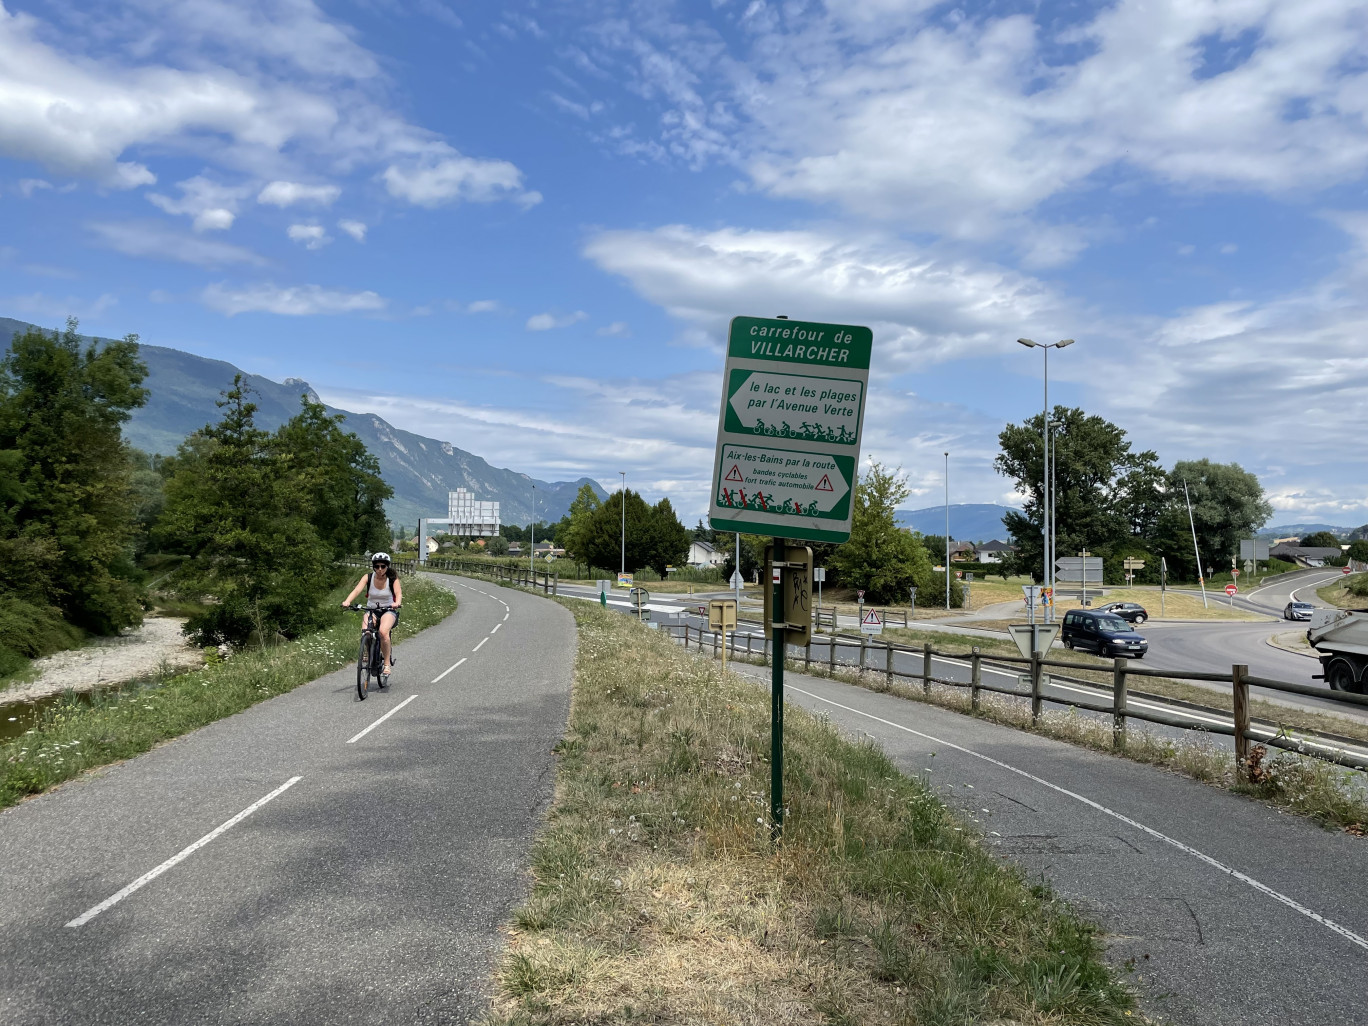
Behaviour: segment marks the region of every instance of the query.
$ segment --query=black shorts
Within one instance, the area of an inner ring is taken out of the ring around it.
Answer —
[[[399,609],[387,609],[384,615],[392,615],[394,618],[393,624],[397,624],[399,616]],[[375,617],[377,625],[377,627],[384,616],[379,617]],[[368,610],[372,617],[374,617],[374,610]]]

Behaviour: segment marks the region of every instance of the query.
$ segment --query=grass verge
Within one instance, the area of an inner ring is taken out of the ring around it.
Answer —
[[[1355,587],[1361,589],[1368,588],[1368,574],[1358,574],[1345,576],[1317,589],[1317,596],[1325,603],[1335,607],[1349,609],[1359,609],[1368,608],[1368,595],[1350,590]]]
[[[91,768],[136,756],[163,742],[306,683],[355,659],[360,627],[359,618],[347,616],[326,630],[273,648],[238,653],[226,661],[166,678],[153,686],[71,696],[47,709],[35,727],[16,739],[0,745],[0,808],[70,779]],[[457,607],[452,593],[420,578],[405,579],[404,614],[393,635],[400,641],[442,620]]]
[[[769,700],[763,690],[684,651],[663,635],[585,603],[568,603],[580,627],[571,727],[561,745],[555,805],[533,848],[534,891],[516,915],[497,975],[498,991],[487,1024],[650,1023],[662,1024],[919,1023],[1101,1024],[1134,1021],[1134,998],[1103,963],[1096,930],[1059,901],[989,855],[975,834],[920,782],[901,775],[875,745],[850,743],[829,725],[793,707],[786,720],[787,815],[784,843],[773,846],[767,817]]]

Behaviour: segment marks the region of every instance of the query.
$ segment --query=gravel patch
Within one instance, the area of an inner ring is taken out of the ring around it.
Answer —
[[[203,665],[203,653],[189,643],[181,631],[184,618],[157,617],[146,619],[142,625],[114,638],[99,639],[80,648],[62,652],[34,661],[32,667],[38,677],[0,692],[0,705],[32,701],[68,690],[83,691],[153,676],[166,664],[175,670]]]

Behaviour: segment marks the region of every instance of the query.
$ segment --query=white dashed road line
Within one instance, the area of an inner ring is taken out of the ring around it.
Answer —
[[[472,653],[478,651],[489,639],[488,635],[479,642],[472,650]]]
[[[467,661],[467,657],[462,657],[460,660],[444,671],[431,681],[432,684],[438,683],[455,669],[459,667],[465,662]]]
[[[351,744],[359,740],[416,698],[418,695],[412,695],[348,740],[346,743]]]
[[[176,865],[300,781],[302,777],[296,776],[260,799],[158,866],[81,915],[65,924],[69,928],[80,927]]]
[[[495,625],[491,631],[491,635],[499,630],[502,625],[502,621],[501,623]]]

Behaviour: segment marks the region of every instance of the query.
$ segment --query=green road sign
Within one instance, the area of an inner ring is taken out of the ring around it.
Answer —
[[[849,537],[873,333],[864,327],[738,316],[731,322],[714,472],[710,516],[715,529],[841,543]]]

